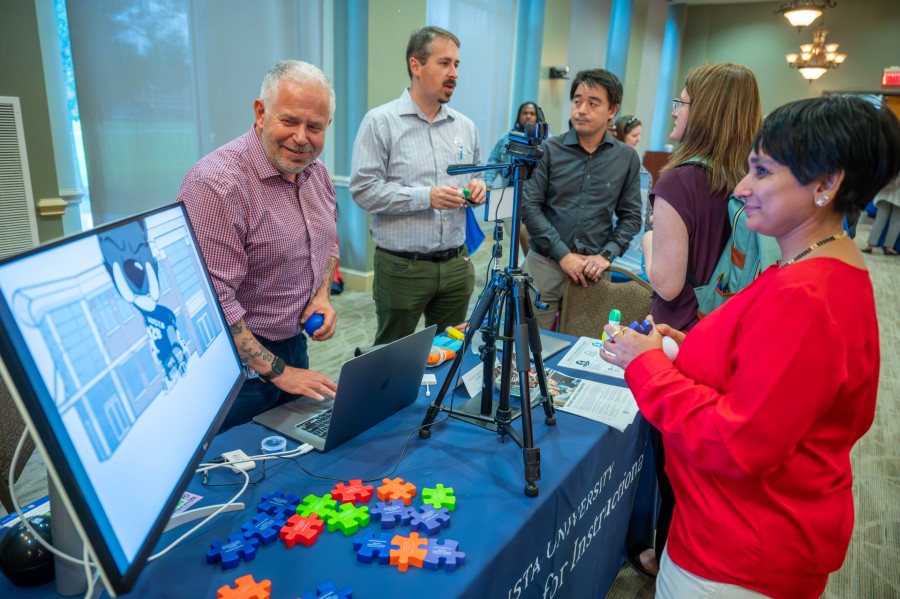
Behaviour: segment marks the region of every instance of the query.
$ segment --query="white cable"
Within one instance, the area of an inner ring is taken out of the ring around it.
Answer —
[[[244,484],[241,488],[231,500],[221,506],[214,512],[201,521],[164,549],[148,558],[148,562],[153,561],[164,555],[173,549],[185,539],[203,526],[213,518],[235,503],[238,498],[242,495],[249,485],[250,479],[249,475],[246,471],[238,470],[245,478]],[[202,466],[210,466],[203,470],[207,471],[213,468],[231,466],[227,462],[220,464],[205,464]]]
[[[83,546],[83,551],[84,571],[88,586],[83,599],[91,599],[93,598],[95,583],[99,574],[99,570],[96,576],[91,571],[92,565],[90,559],[87,542]]]
[[[33,536],[41,545],[55,555],[70,562],[87,567],[91,567],[89,563],[64,553],[50,545],[30,524],[23,513],[19,504],[15,489],[14,473],[23,447],[28,434],[27,426],[21,436],[13,455],[8,476],[8,484],[12,503],[15,511],[19,517],[22,524]],[[64,505],[50,507],[60,510],[66,510]]]

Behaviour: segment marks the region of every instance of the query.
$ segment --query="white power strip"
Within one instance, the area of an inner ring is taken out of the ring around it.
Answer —
[[[253,470],[256,466],[256,463],[244,452],[238,449],[221,454],[228,464],[231,469],[236,472]]]

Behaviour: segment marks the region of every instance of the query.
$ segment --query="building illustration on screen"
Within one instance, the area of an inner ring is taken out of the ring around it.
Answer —
[[[89,241],[98,244],[97,259],[85,261],[84,268],[72,277],[49,279],[14,291],[12,308],[20,324],[38,330],[47,359],[40,369],[51,396],[63,418],[76,415],[100,461],[110,458],[140,417],[156,398],[166,393],[190,370],[192,357],[202,355],[223,331],[215,315],[215,304],[183,220],[170,220],[149,225],[138,220],[106,230]]]

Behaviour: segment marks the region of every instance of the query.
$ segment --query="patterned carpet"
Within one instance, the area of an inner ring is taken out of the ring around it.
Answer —
[[[865,257],[875,289],[882,344],[882,362],[877,413],[873,427],[853,451],[852,459],[855,475],[856,521],[852,542],[842,569],[832,575],[824,599],[897,599],[900,595],[900,579],[894,569],[900,560],[900,461],[897,456],[896,443],[900,436],[900,340],[900,312],[897,301],[900,296],[900,259],[876,253]],[[341,364],[351,357],[356,347],[372,345],[374,337],[374,304],[370,293],[346,291],[332,299],[339,318],[337,335],[327,342],[310,344],[311,367],[334,378],[338,376]],[[625,565],[606,599],[648,599],[653,597],[654,586],[652,581]],[[31,458],[17,486],[22,502],[46,495],[45,473],[41,458],[36,455]],[[490,246],[485,245],[472,257],[476,272],[476,290],[482,289],[489,260]],[[868,236],[871,218],[860,223],[857,241],[862,247]],[[501,267],[508,263],[508,242],[504,242]],[[485,226],[485,231],[490,242],[491,230]],[[474,293],[470,309],[477,297]]]

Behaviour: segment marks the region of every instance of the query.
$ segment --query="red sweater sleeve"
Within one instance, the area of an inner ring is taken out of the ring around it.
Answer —
[[[698,467],[729,476],[763,476],[775,470],[791,456],[810,427],[831,405],[838,393],[837,389],[848,380],[846,349],[843,345],[844,331],[839,330],[825,303],[811,297],[799,285],[760,296],[750,312],[735,315],[735,321],[719,319],[718,325],[735,327],[733,331],[708,329],[689,334],[701,336],[689,342],[704,343],[703,336],[731,334],[735,341],[727,358],[731,374],[728,388],[716,389],[687,378],[661,351],[648,352],[635,359],[626,370],[626,379],[644,416],[662,432],[668,446],[682,454]],[[693,353],[702,353],[702,345],[693,349]]]

